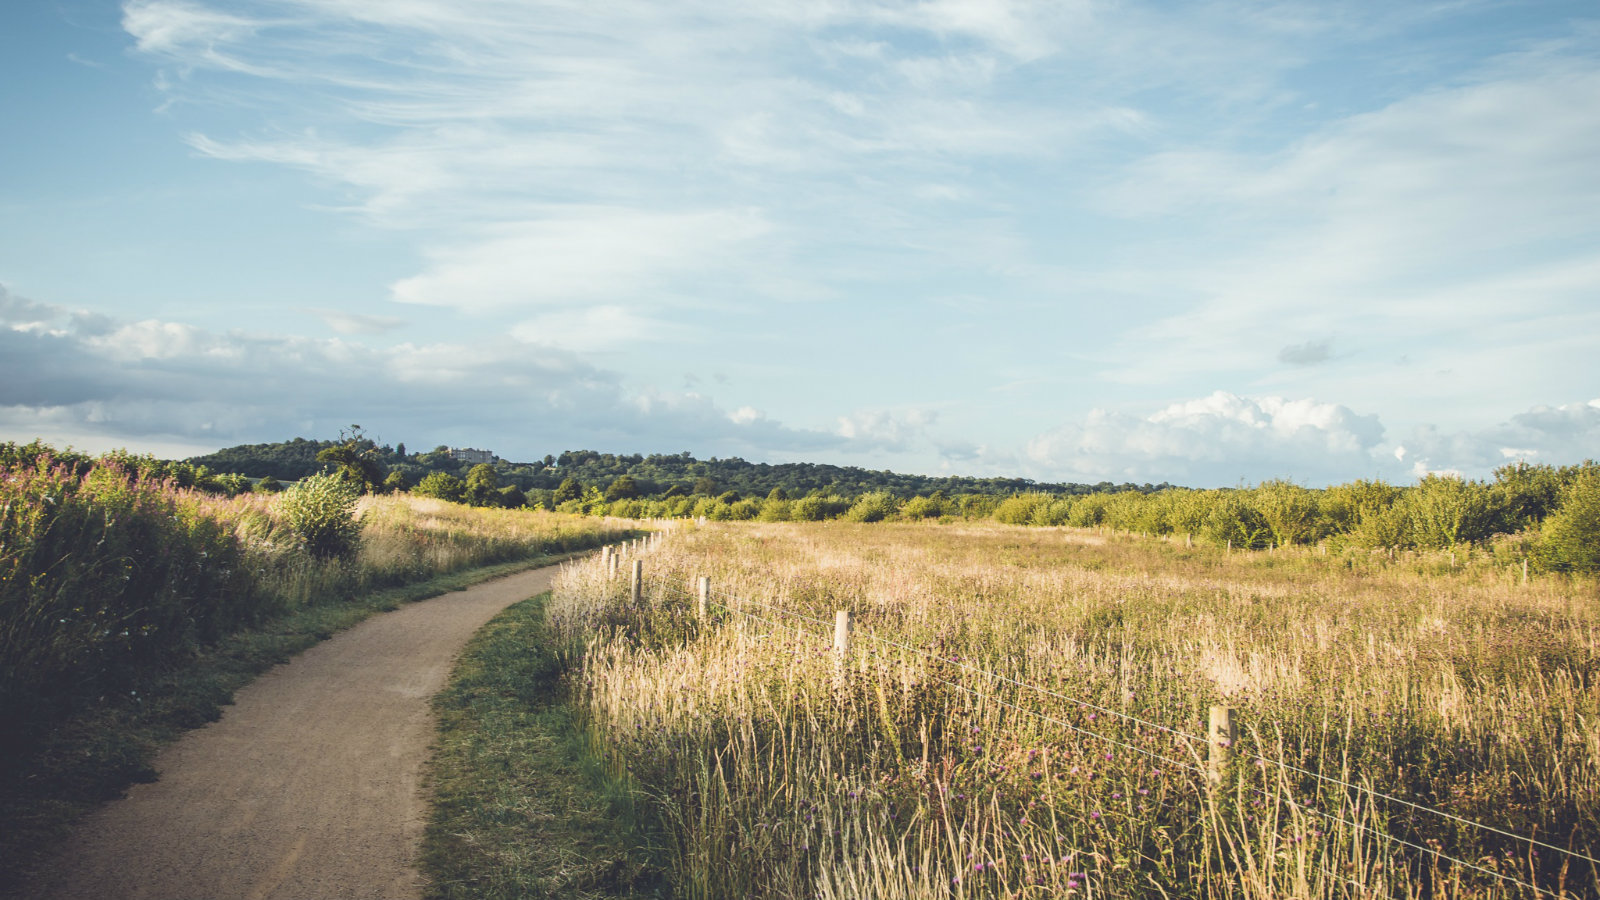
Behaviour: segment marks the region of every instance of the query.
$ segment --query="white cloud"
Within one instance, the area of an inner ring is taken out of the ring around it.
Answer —
[[[1416,458],[1414,471],[1457,471],[1481,478],[1495,467],[1514,461],[1566,465],[1600,457],[1600,399],[1550,406],[1542,405],[1514,415],[1504,422],[1484,428],[1448,432],[1431,425],[1418,426],[1405,442],[1408,454]]]
[[[1145,417],[1094,409],[1087,417],[1035,437],[1026,445],[1026,456],[1042,475],[1054,479],[1089,481],[1167,481],[1198,486],[1228,485],[1267,472],[1317,483],[1342,480],[1388,468],[1379,461],[1384,429],[1376,416],[1360,415],[1339,404],[1271,397],[1250,398],[1219,391],[1206,397],[1174,403]]]
[[[914,408],[902,411],[878,410],[860,410],[838,418],[835,433],[862,448],[899,452],[904,452],[929,439],[928,428],[937,422],[937,412]]]
[[[151,320],[121,324],[18,298],[0,286],[0,436],[26,441],[35,437],[93,447],[123,442],[137,447],[187,447],[327,435],[355,420],[389,440],[469,443],[494,441],[507,457],[538,456],[558,447],[595,447],[633,451],[643,442],[656,447],[693,447],[703,453],[758,455],[844,446],[837,436],[788,427],[748,408],[729,414],[701,395],[626,390],[616,374],[583,363],[570,353],[547,347],[531,353],[527,345],[506,337],[461,344],[440,342],[376,348],[348,341],[237,333],[218,334],[180,323]],[[42,321],[50,328],[18,328]]]
[[[757,214],[733,211],[669,214],[620,209],[553,209],[541,220],[491,228],[476,242],[435,252],[426,272],[394,283],[391,294],[397,302],[449,306],[478,312],[590,302],[602,298],[642,304],[661,299],[661,288],[686,273],[738,254],[741,244],[759,237],[768,229]]]

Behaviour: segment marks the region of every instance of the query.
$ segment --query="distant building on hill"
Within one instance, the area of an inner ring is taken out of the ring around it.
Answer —
[[[499,459],[492,451],[469,448],[451,448],[448,450],[451,460],[475,464],[493,464]]]

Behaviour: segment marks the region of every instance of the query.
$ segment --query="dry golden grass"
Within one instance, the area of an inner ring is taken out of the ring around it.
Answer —
[[[573,684],[595,749],[653,799],[668,824],[680,882],[691,897],[1503,897],[1534,896],[1518,882],[1570,896],[1600,896],[1591,862],[1377,797],[1375,791],[1594,857],[1600,784],[1600,609],[1593,583],[1539,578],[1527,586],[1485,560],[1322,556],[1313,551],[1235,553],[1112,534],[990,525],[731,524],[680,528],[647,559],[646,604],[631,608],[624,579],[608,581],[597,562],[570,567],[559,580],[550,612],[556,630],[587,649]],[[1242,732],[1224,785],[1213,790],[1204,774],[1206,710],[1217,702],[1233,705]],[[835,608],[854,612],[858,639],[841,673],[828,646]],[[709,575],[725,609],[699,623],[689,590],[694,576]]]

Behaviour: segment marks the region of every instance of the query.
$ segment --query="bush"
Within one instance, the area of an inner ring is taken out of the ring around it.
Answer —
[[[1408,517],[1411,541],[1418,547],[1425,549],[1452,549],[1459,544],[1476,542],[1488,538],[1497,518],[1492,496],[1488,488],[1479,482],[1470,482],[1458,477],[1429,474],[1417,486],[1406,491],[1403,505]]]
[[[1003,500],[995,510],[993,516],[996,520],[1006,524],[1020,525],[1029,524],[1037,509],[1049,502],[1049,495],[1037,492],[1016,494]]]
[[[440,472],[433,472],[424,477],[411,491],[412,494],[454,502],[461,502],[465,492],[465,484],[458,478],[448,473]]]
[[[165,482],[145,482],[118,464],[102,466],[80,475],[70,460],[63,465],[44,455],[32,463],[10,467],[0,463],[0,699],[0,758],[14,742],[25,742],[37,726],[59,719],[97,696],[124,692],[133,672],[152,670],[258,617],[265,611],[230,525],[209,516],[200,499]]]
[[[1545,522],[1539,546],[1543,560],[1548,567],[1559,571],[1600,572],[1600,470],[1589,469],[1563,491],[1561,504]]]
[[[898,512],[899,504],[895,497],[888,492],[876,491],[862,495],[843,516],[848,521],[865,523],[879,521],[893,516]]]
[[[1254,491],[1253,504],[1272,535],[1274,542],[1281,546],[1310,542],[1316,539],[1318,527],[1318,505],[1316,495],[1308,489],[1284,480],[1272,480],[1261,483]]]
[[[908,501],[901,511],[902,516],[907,519],[917,519],[936,518],[947,514],[947,501],[936,497],[918,496]]]
[[[319,558],[327,559],[352,554],[359,544],[359,527],[355,520],[355,510],[360,494],[359,486],[336,475],[322,474],[304,478],[283,494],[279,508],[287,524],[303,541],[308,552]]]

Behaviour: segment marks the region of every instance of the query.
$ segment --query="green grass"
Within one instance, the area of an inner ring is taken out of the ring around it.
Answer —
[[[200,652],[183,666],[166,671],[124,696],[111,696],[54,730],[28,758],[0,761],[0,896],[14,897],[26,874],[43,862],[52,848],[68,835],[76,820],[102,803],[121,795],[131,784],[154,780],[153,760],[160,749],[186,731],[219,718],[234,692],[268,669],[376,613],[518,571],[558,562],[564,555],[531,558],[457,572],[402,587],[374,592],[352,600],[308,606],[231,636]]]
[[[579,742],[562,679],[566,666],[545,628],[545,594],[509,608],[478,633],[460,659],[448,687],[434,699],[439,721],[438,746],[429,771],[434,806],[424,845],[423,868],[430,881],[426,896],[433,900],[505,898],[597,898],[669,896],[663,871],[646,848],[650,835],[635,826],[630,792],[598,771]]]

